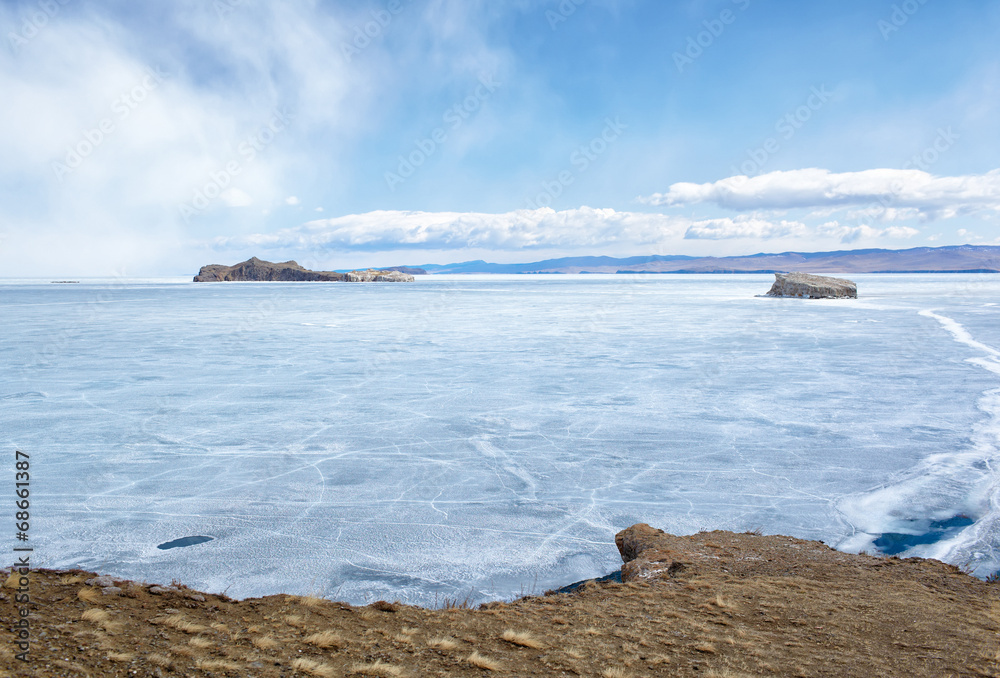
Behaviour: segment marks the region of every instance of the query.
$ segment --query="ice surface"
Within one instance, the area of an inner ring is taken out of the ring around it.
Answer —
[[[113,281],[66,286],[23,282],[0,284],[0,366],[0,442],[31,454],[35,558],[49,567],[79,566],[161,584],[172,580],[240,597],[278,592],[323,594],[355,602],[385,598],[432,605],[447,598],[506,598],[605,574],[619,565],[613,534],[639,520],[679,534],[705,529],[755,529],[823,540],[849,550],[875,549],[882,534],[920,536],[948,524],[932,544],[916,538],[905,552],[971,564],[981,576],[998,568],[998,434],[1000,430],[1000,276],[942,275],[858,276],[860,300],[755,299],[770,286],[772,276],[421,276],[415,284],[205,284]],[[212,535],[210,542],[161,551],[158,545],[191,535]]]

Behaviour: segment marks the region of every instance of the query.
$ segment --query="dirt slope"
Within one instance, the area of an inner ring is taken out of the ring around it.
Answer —
[[[164,590],[122,581],[107,595],[93,573],[40,571],[30,574],[32,639],[29,664],[18,661],[9,623],[18,617],[10,580],[0,598],[0,676],[303,676],[600,676],[607,678],[634,676],[1000,676],[1000,586],[980,581],[940,562],[846,555],[819,543],[778,536],[709,532],[678,538],[639,524],[619,534],[618,545],[629,561],[624,570],[626,583],[589,583],[572,593],[538,596],[471,609],[424,609],[382,602],[360,607],[318,599],[281,595],[239,601],[186,589]]]

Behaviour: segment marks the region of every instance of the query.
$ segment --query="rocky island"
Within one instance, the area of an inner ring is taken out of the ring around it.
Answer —
[[[776,280],[765,296],[776,297],[791,297],[817,299],[826,298],[857,298],[857,288],[856,283],[846,279],[795,272],[790,273],[775,273]]]
[[[314,271],[304,268],[294,261],[275,263],[253,257],[246,261],[230,266],[216,264],[203,266],[193,280],[195,282],[253,281],[275,281],[292,282],[311,281],[334,282],[414,282],[414,276],[399,271],[370,269],[345,273],[329,271]]]

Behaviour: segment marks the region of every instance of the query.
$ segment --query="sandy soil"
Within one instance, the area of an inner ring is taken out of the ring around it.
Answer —
[[[29,664],[17,660],[11,624],[17,617],[17,576],[7,580],[0,598],[0,676],[259,676],[263,677],[404,676],[718,676],[1000,676],[1000,585],[983,582],[936,561],[846,555],[818,543],[777,536],[708,532],[669,539],[670,567],[625,567],[636,579],[625,583],[588,583],[573,593],[551,594],[468,609],[422,609],[383,601],[361,608],[321,599],[282,595],[238,601],[181,587],[164,591],[137,582],[116,582],[119,593],[86,583],[95,573],[39,570],[30,574],[31,644]]]

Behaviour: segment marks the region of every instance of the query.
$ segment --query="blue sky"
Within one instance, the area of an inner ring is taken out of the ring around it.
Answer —
[[[480,258],[511,263],[565,255],[727,254],[999,242],[1000,146],[1000,4],[957,0],[813,3],[754,0],[643,1],[637,0],[390,0],[339,2],[188,1],[145,3],[37,0],[0,3],[0,264],[6,275],[188,275],[206,262],[233,263],[253,255],[323,268],[452,262]]]

